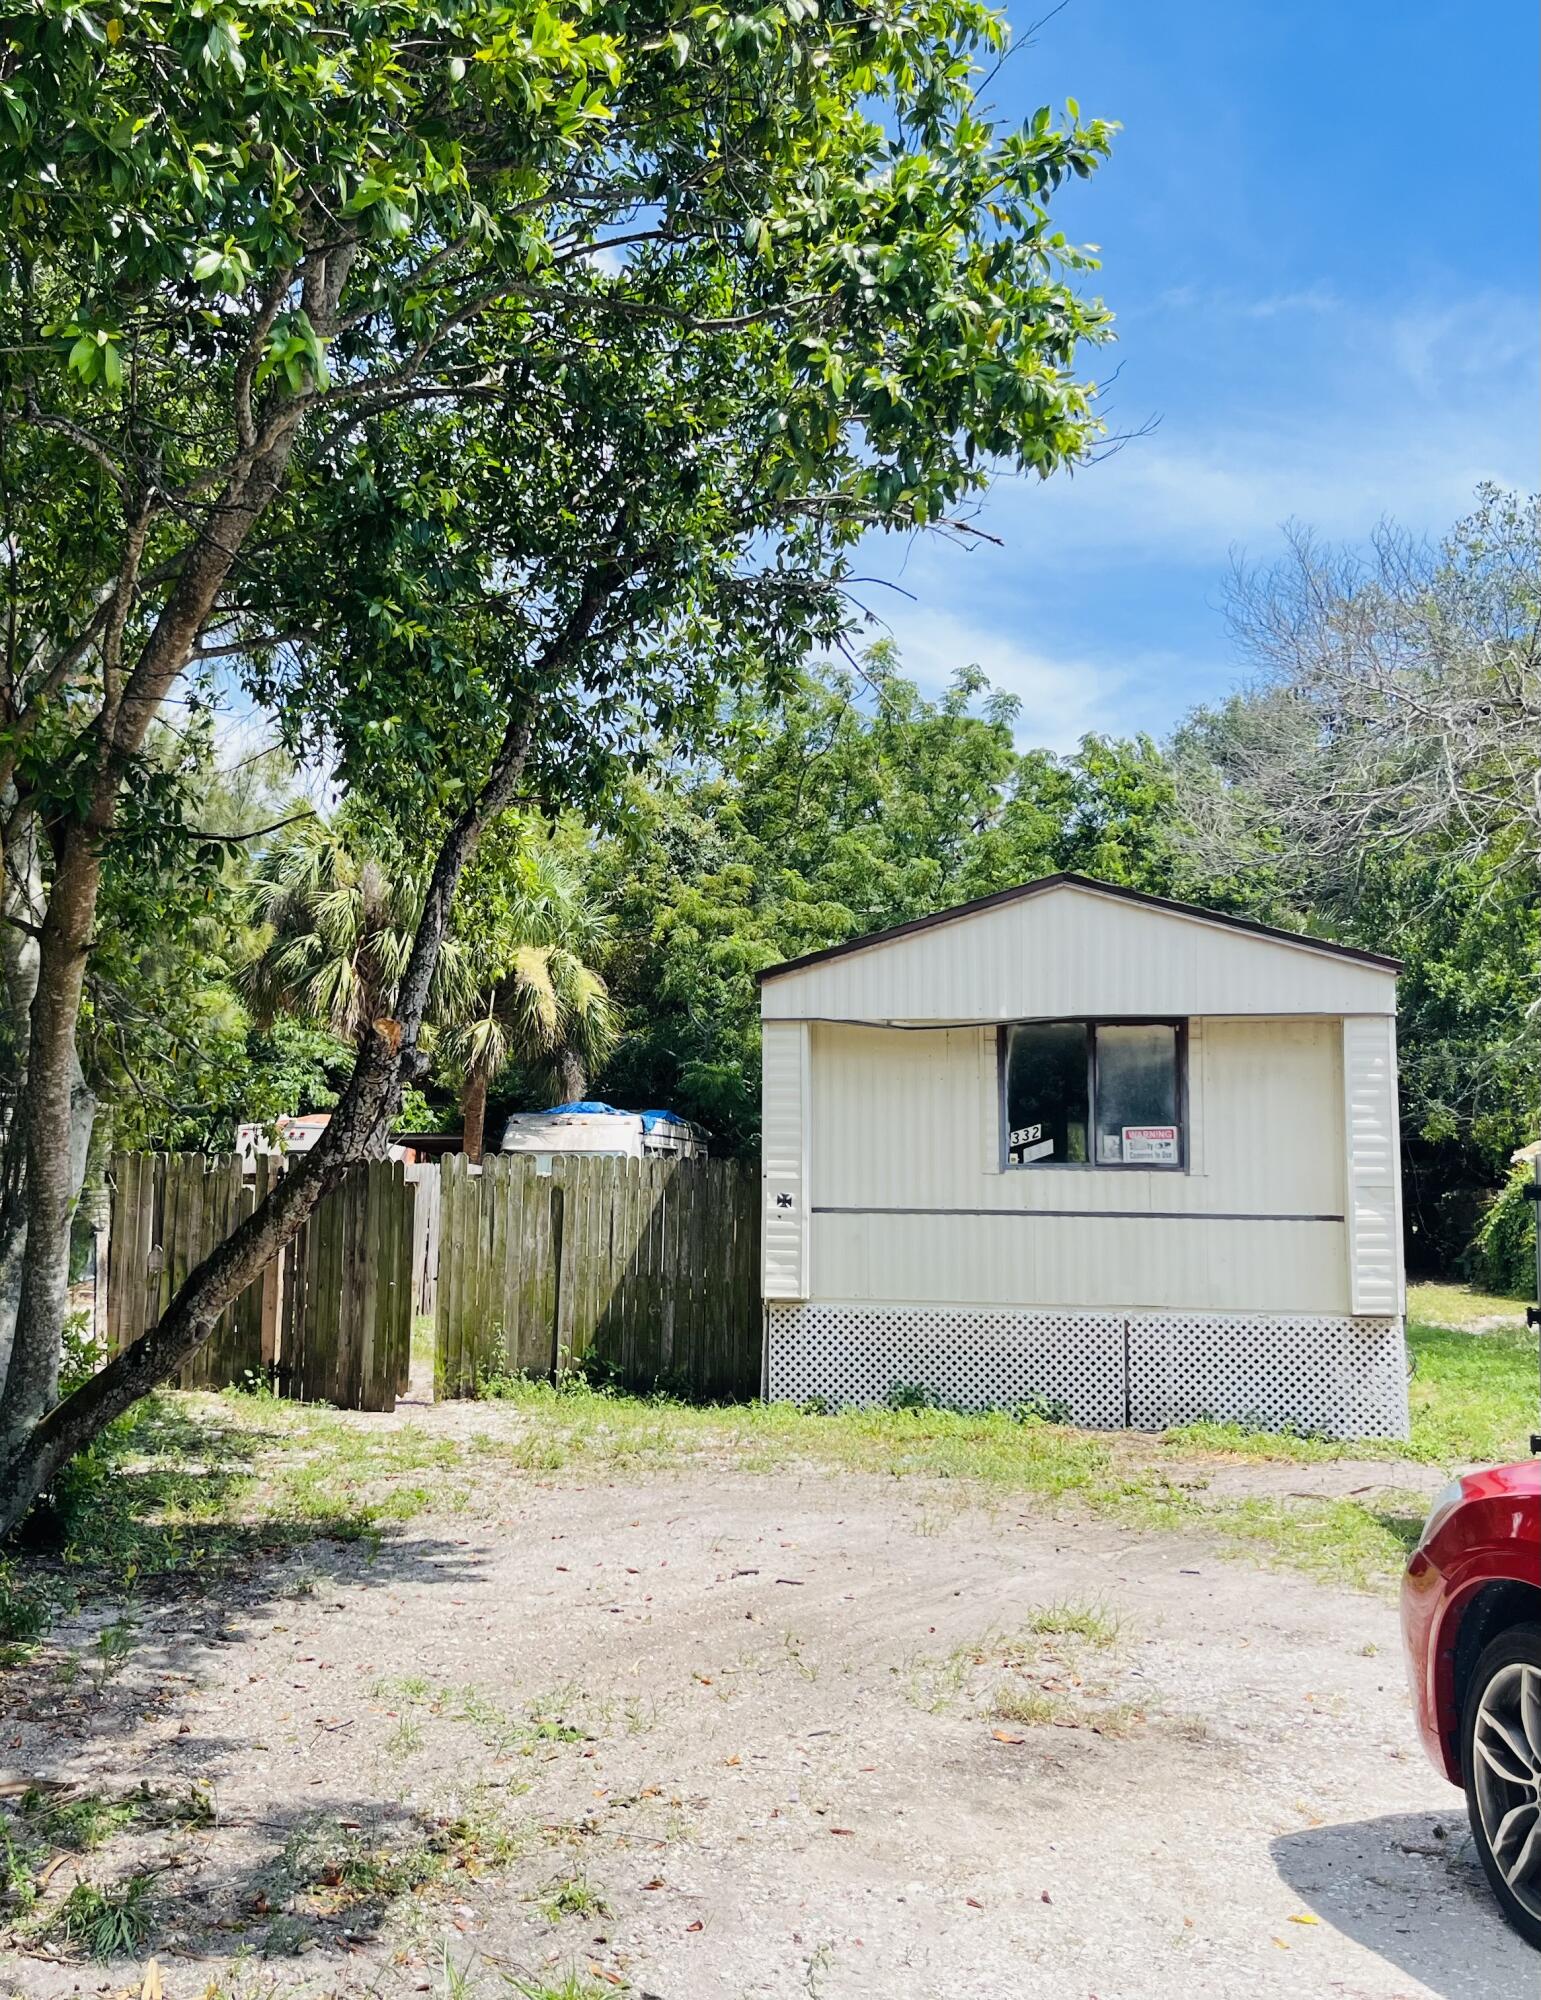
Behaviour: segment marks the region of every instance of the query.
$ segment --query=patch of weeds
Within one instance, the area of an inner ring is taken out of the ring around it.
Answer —
[[[523,1843],[481,1795],[462,1814],[432,1821],[419,1814],[398,1824],[367,1829],[346,1825],[325,1814],[305,1821],[291,1831],[280,1856],[279,1873],[288,1890],[303,1897],[307,1908],[319,1914],[347,1914],[355,1925],[378,1926],[402,1900],[429,1892],[454,1870],[474,1876],[509,1865],[523,1850]]]
[[[615,1989],[603,1987],[570,1970],[555,1981],[514,1981],[508,1990],[519,2000],[611,2000]]]
[[[1421,1532],[1428,1505],[1421,1495],[1387,1491],[1371,1506],[1350,1499],[1300,1502],[1250,1498],[1204,1512],[1222,1536],[1240,1548],[1263,1553],[1325,1580],[1368,1589],[1398,1577]]]
[[[444,1941],[441,1945],[441,1964],[440,1979],[444,2000],[470,2000],[473,1992],[472,1977],[472,1960],[461,1966],[455,1965],[448,1943]]]
[[[281,1853],[281,1874],[317,1908],[332,1913],[372,1907],[379,1916],[394,1900],[425,1887],[443,1872],[443,1854],[418,1826],[365,1833],[362,1829],[342,1826],[336,1819],[325,1815],[306,1820],[292,1830]]]
[[[139,1805],[133,1798],[115,1799],[88,1793],[72,1798],[54,1799],[34,1788],[23,1796],[20,1809],[40,1837],[54,1846],[76,1852],[91,1852],[101,1847],[118,1831],[134,1822],[139,1816]]]
[[[198,1782],[179,1792],[157,1791],[144,1782],[132,1796],[142,1822],[156,1827],[195,1831],[216,1824],[215,1804],[205,1782]]]
[[[32,1581],[22,1579],[11,1561],[0,1558],[0,1640],[22,1648],[28,1647],[42,1636],[51,1620],[52,1608],[48,1600]]]
[[[300,1919],[288,1914],[279,1914],[268,1926],[264,1934],[261,1950],[264,1958],[296,1956],[314,1934],[310,1926]]]
[[[385,1740],[385,1750],[390,1755],[403,1758],[415,1754],[424,1744],[424,1731],[422,1726],[408,1717],[402,1717],[391,1735]]]
[[[963,1692],[976,1660],[972,1649],[959,1648],[941,1660],[922,1660],[912,1664],[904,1692],[914,1706],[929,1714],[944,1713]]]
[[[576,1743],[588,1740],[587,1731],[567,1720],[565,1712],[577,1698],[575,1689],[567,1687],[537,1698],[526,1705],[526,1728],[531,1739],[538,1742]]]
[[[528,1704],[522,1716],[512,1714],[474,1684],[456,1688],[436,1685],[419,1676],[377,1682],[373,1691],[377,1700],[398,1700],[426,1708],[431,1715],[466,1724],[476,1729],[493,1755],[501,1758],[543,1742],[579,1742],[588,1740],[587,1732],[565,1718],[564,1710],[578,1698],[575,1688],[561,1688]],[[416,1728],[409,1718],[403,1718],[401,1727]]]
[[[25,1915],[35,1907],[38,1895],[37,1875],[48,1859],[46,1848],[18,1840],[10,1825],[0,1822],[0,1894],[13,1914]]]
[[[99,1961],[138,1956],[154,1930],[155,1918],[151,1877],[139,1873],[113,1888],[104,1889],[88,1881],[78,1881],[42,1927],[39,1936],[63,1943]]]
[[[209,1827],[216,1820],[213,1801],[205,1787],[196,1784],[178,1792],[160,1791],[143,1782],[134,1791],[116,1796],[90,1793],[61,1797],[34,1787],[21,1797],[20,1810],[32,1831],[49,1846],[75,1852],[95,1852],[122,1829],[133,1824],[188,1830]]]
[[[537,1906],[549,1922],[558,1923],[566,1917],[601,1917],[608,1914],[608,1906],[603,1897],[581,1874],[553,1882],[537,1901]]]
[[[1121,1622],[1105,1605],[1064,1599],[1035,1608],[1026,1621],[1026,1631],[1039,1637],[1070,1637],[1099,1648],[1108,1648],[1117,1641]]]
[[[98,1664],[97,1669],[99,1679],[104,1682],[122,1670],[132,1650],[138,1627],[126,1616],[121,1616],[98,1632],[95,1644]]]
[[[1042,1688],[1007,1681],[997,1688],[991,1710],[998,1719],[1032,1727],[1057,1727],[1087,1730],[1112,1739],[1127,1737],[1144,1719],[1143,1712],[1132,1704],[1090,1706]]]
[[[527,1835],[509,1825],[484,1792],[478,1791],[460,1814],[442,1824],[439,1830],[449,1864],[474,1877],[486,1871],[504,1869],[520,1858],[528,1848]]]
[[[819,1677],[819,1664],[805,1658],[803,1652],[804,1641],[795,1632],[787,1631],[782,1637],[787,1660],[803,1680],[814,1683]]]

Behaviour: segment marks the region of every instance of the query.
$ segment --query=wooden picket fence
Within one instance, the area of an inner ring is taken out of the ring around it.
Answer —
[[[530,1156],[496,1156],[475,1171],[458,1155],[442,1162],[436,1309],[436,1392],[440,1397],[473,1395],[481,1375],[495,1372],[554,1376],[594,1362],[630,1385],[666,1384],[703,1398],[750,1397],[759,1391],[762,1316],[759,1291],[760,1189],[753,1169],[734,1162],[557,1155],[545,1167]]]
[[[179,1379],[181,1387],[218,1388],[251,1377],[269,1377],[284,1394],[361,1409],[389,1410],[406,1387],[410,1365],[413,1196],[399,1163],[377,1162],[356,1169],[322,1201],[280,1258],[222,1315],[212,1336]],[[282,1163],[259,1157],[254,1178],[244,1176],[239,1158],[195,1155],[118,1154],[111,1161],[112,1212],[108,1251],[107,1328],[109,1349],[115,1353],[155,1323],[191,1269],[250,1213]]]

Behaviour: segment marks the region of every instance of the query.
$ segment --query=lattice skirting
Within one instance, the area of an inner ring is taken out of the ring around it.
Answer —
[[[899,1390],[923,1389],[940,1402],[969,1410],[1030,1404],[1087,1427],[1161,1429],[1206,1418],[1340,1437],[1406,1437],[1408,1426],[1405,1351],[1400,1320],[1300,1316],[1062,1313],[1000,1309],[808,1304],[767,1308],[767,1388],[772,1399],[801,1402],[817,1396],[833,1406],[881,1404]]]

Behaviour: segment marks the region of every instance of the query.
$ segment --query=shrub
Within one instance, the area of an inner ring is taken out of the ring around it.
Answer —
[[[1533,1297],[1536,1285],[1536,1205],[1525,1192],[1535,1183],[1531,1166],[1519,1165],[1489,1206],[1472,1245],[1470,1256],[1472,1278],[1482,1289],[1517,1297]]]

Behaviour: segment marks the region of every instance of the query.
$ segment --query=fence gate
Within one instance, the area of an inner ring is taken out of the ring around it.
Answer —
[[[443,1161],[436,1296],[436,1392],[440,1397],[473,1395],[480,1375],[496,1371],[552,1376],[596,1360],[636,1387],[667,1383],[701,1397],[745,1397],[758,1393],[760,1372],[759,1183],[752,1169],[734,1162],[555,1156],[545,1171],[531,1156],[491,1157],[477,1173],[458,1155]]]
[[[282,1393],[356,1409],[389,1410],[406,1387],[410,1363],[413,1195],[399,1162],[376,1162],[356,1168],[320,1202],[300,1234],[220,1318],[210,1339],[176,1381],[183,1388],[219,1388],[255,1375],[269,1375]],[[251,1212],[282,1164],[259,1156],[254,1178],[245,1178],[239,1158],[192,1155],[119,1154],[111,1162],[112,1205],[108,1255],[107,1320],[109,1350],[116,1353],[155,1323],[191,1269]]]

